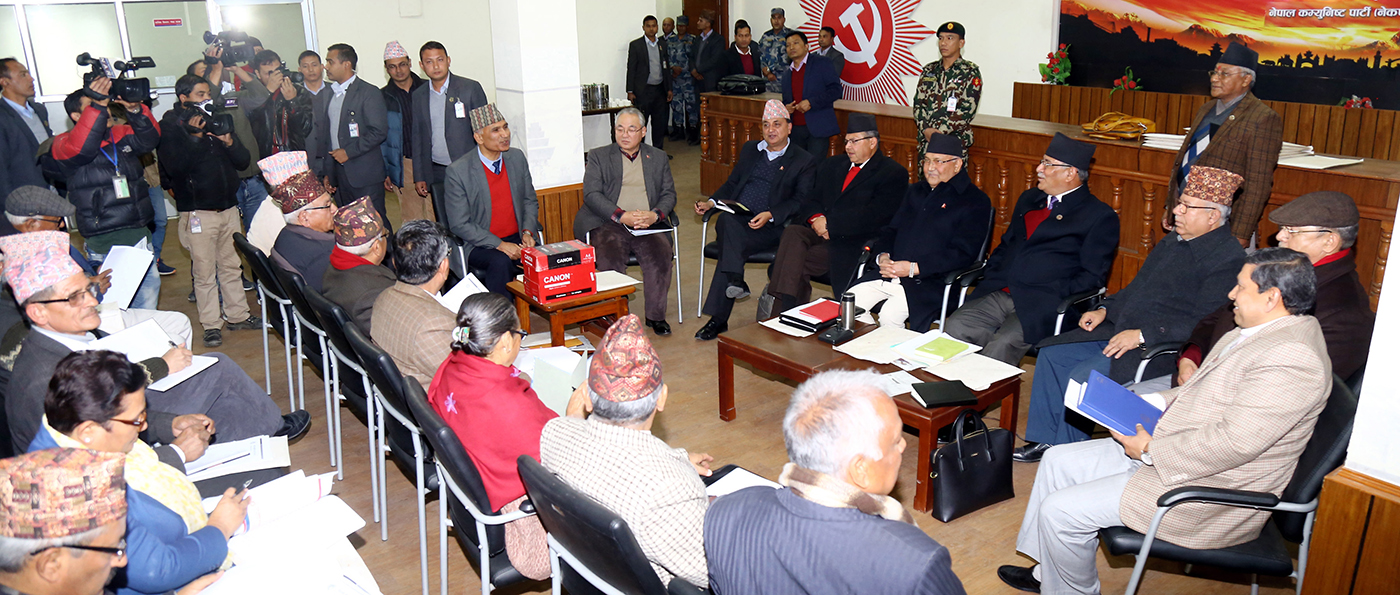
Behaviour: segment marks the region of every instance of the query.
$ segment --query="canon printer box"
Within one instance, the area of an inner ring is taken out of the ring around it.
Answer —
[[[521,262],[524,269],[524,285],[527,292],[539,303],[544,304],[575,297],[596,293],[596,271],[594,247],[577,240],[570,240],[522,250]]]

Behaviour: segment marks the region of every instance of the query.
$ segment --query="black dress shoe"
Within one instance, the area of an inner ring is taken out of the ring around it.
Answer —
[[[1017,462],[1028,463],[1035,463],[1040,461],[1046,451],[1050,449],[1052,445],[1044,443],[1029,443],[1016,449],[1012,455],[1013,460]]]
[[[698,340],[707,341],[715,339],[720,334],[728,330],[727,322],[718,321],[712,318],[696,333],[695,338]]]
[[[1033,577],[1033,569],[1011,565],[1004,565],[998,568],[997,574],[1000,579],[1009,586],[1022,591],[1033,593],[1040,593],[1040,582]]]
[[[751,293],[745,281],[738,281],[740,282],[731,284],[726,287],[725,295],[730,299],[737,300],[748,297]]]
[[[273,436],[286,436],[289,440],[293,440],[301,436],[307,432],[311,424],[310,414],[304,410],[299,410],[282,416],[282,426]]]
[[[664,320],[656,320],[646,319],[646,325],[651,328],[656,335],[661,336],[666,336],[671,334],[671,329],[668,323]]]

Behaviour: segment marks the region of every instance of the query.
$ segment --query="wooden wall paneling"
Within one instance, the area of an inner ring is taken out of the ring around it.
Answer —
[[[1353,154],[1373,154],[1374,148],[1374,133],[1367,133],[1363,131],[1373,131],[1377,127],[1379,111],[1374,110],[1353,110],[1359,114],[1356,128],[1348,131],[1348,139],[1355,139],[1355,145]]]
[[[1312,140],[1310,144],[1314,146],[1315,150],[1319,152],[1325,152],[1330,141],[1330,120],[1332,113],[1328,106],[1314,106],[1312,124]]]
[[[1327,133],[1328,137],[1325,151],[1327,153],[1337,154],[1342,152],[1343,146],[1345,125],[1347,117],[1347,113],[1355,111],[1338,106],[1327,106],[1329,120]],[[1320,150],[1317,152],[1324,152]]]
[[[1297,106],[1298,111],[1297,122],[1294,142],[1303,145],[1314,145],[1313,123],[1316,115],[1316,106],[1303,104]]]
[[[1019,118],[1029,118],[1026,112],[1027,108],[1026,95],[1028,87],[1020,85],[1013,85],[1013,94],[1012,117]]]
[[[1046,90],[1047,96],[1047,107],[1045,120],[1053,122],[1062,122],[1058,119],[1060,116],[1059,112],[1064,94],[1053,92],[1055,90]]]
[[[537,190],[537,199],[539,203],[539,217],[543,230],[546,244],[574,239],[572,228],[576,214],[583,204],[583,196],[582,183]]]
[[[1371,495],[1356,488],[1349,482],[1335,480],[1342,473],[1347,473],[1344,468],[1328,476],[1323,485],[1310,548],[1310,561],[1303,584],[1305,595],[1333,595],[1349,593],[1365,534],[1365,522],[1370,510]]]
[[[1389,155],[1387,158],[1394,161],[1400,161],[1400,117],[1394,117],[1392,121],[1392,125],[1389,137]]]
[[[1380,158],[1395,160],[1400,156],[1391,154],[1391,134],[1398,131],[1395,127],[1395,112],[1387,110],[1377,110],[1376,115],[1376,129],[1370,134],[1373,138],[1372,153]]]
[[[1299,108],[1299,104],[1285,104],[1282,111],[1276,110],[1281,116],[1283,123],[1283,128],[1282,139],[1287,142],[1305,144],[1298,140],[1299,124],[1298,114]]]
[[[1393,592],[1397,587],[1396,580],[1400,567],[1400,503],[1380,497],[1372,498],[1371,512],[1366,531],[1366,545],[1361,554],[1357,567],[1353,593],[1383,593],[1389,590]]]

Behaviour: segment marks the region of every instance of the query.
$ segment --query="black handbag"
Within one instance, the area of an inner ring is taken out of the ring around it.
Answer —
[[[954,424],[954,440],[937,449],[931,456],[930,487],[933,491],[932,515],[945,523],[967,514],[999,502],[1014,498],[1014,488],[1012,480],[1012,458],[1013,436],[1010,431],[1000,428],[989,430],[976,410],[969,409],[963,412]],[[975,429],[968,431],[969,425]]]
[[[723,95],[754,95],[763,93],[766,89],[766,78],[757,75],[737,74],[731,74],[720,79],[717,85],[717,89]]]

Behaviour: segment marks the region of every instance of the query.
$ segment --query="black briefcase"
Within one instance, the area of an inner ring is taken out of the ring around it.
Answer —
[[[1013,436],[1011,432],[1001,428],[989,430],[976,410],[965,410],[954,424],[954,440],[937,449],[931,456],[931,488],[933,492],[932,515],[945,523],[977,510],[1014,497],[1012,478],[1012,458]],[[967,426],[976,428],[968,432]]]
[[[766,89],[766,80],[763,76],[742,74],[726,75],[719,80],[717,89],[723,95],[754,95],[763,93]]]

